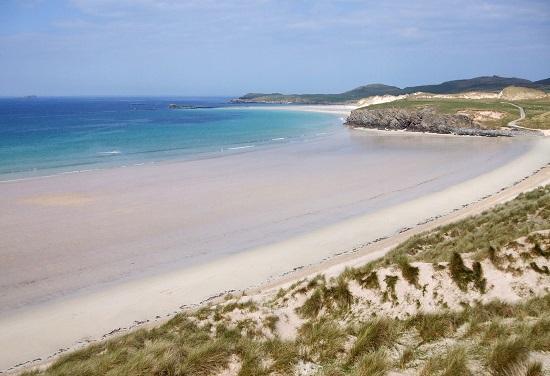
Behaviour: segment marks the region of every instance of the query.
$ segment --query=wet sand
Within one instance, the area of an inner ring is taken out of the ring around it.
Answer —
[[[95,339],[114,329],[173,312],[183,305],[196,303],[222,291],[253,286],[302,266],[316,263],[380,237],[385,236],[493,193],[527,175],[549,162],[548,139],[516,139],[415,135],[387,135],[341,129],[332,134],[300,143],[294,143],[216,158],[120,168],[22,181],[0,183],[0,228],[3,238],[0,248],[0,347],[18,345],[0,355],[0,370],[28,360],[49,355],[60,348],[73,346],[80,341]]]

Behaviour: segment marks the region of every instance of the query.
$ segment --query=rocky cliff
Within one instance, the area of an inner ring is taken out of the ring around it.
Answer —
[[[427,108],[417,110],[399,109],[395,108],[381,109],[360,109],[353,110],[346,121],[346,125],[353,127],[387,130],[402,130],[418,132],[425,132],[447,134],[489,136],[513,136],[524,132],[512,130],[504,130],[484,129],[467,116],[458,114],[454,115],[437,113],[433,109]]]

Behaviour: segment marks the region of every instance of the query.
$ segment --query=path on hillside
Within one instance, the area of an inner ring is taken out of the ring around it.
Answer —
[[[503,102],[503,103],[511,105],[519,109],[520,113],[520,117],[519,118],[509,122],[507,125],[508,127],[525,130],[532,131],[534,130],[529,128],[528,128],[517,125],[517,122],[521,121],[525,119],[525,113],[524,109],[520,106],[509,102]]]

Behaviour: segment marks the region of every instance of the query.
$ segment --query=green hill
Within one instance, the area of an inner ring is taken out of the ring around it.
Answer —
[[[510,78],[495,76],[484,76],[470,79],[465,79],[449,81],[434,85],[430,85],[407,87],[403,90],[405,93],[426,92],[437,94],[451,94],[470,91],[499,91],[508,86],[512,86],[535,87],[534,83],[528,80],[519,78]]]
[[[439,94],[451,94],[472,91],[497,92],[509,86],[518,86],[548,90],[550,89],[550,79],[546,79],[533,82],[527,79],[502,77],[496,76],[485,76],[473,78],[449,81],[437,84],[407,87],[403,89],[393,86],[378,83],[365,85],[342,93],[334,94],[293,94],[271,93],[249,93],[231,101],[237,103],[285,103],[308,104],[332,104],[353,102],[366,97],[381,95],[397,95],[408,94],[416,92],[425,92]]]

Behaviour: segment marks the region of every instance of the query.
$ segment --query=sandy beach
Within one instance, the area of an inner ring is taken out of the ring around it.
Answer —
[[[33,360],[46,361],[52,354],[102,338],[105,334],[146,322],[159,321],[180,310],[226,291],[268,286],[362,255],[379,255],[413,232],[481,210],[550,180],[549,168],[539,170],[550,161],[548,139],[495,139],[469,137],[372,134],[343,128],[329,134],[296,144],[292,143],[216,158],[109,169],[37,179],[0,183],[0,228],[5,237],[1,246],[0,347],[11,349],[0,354],[0,371]],[[373,245],[366,245],[383,237],[391,237]],[[423,225],[417,225],[439,216],[445,216]]]

